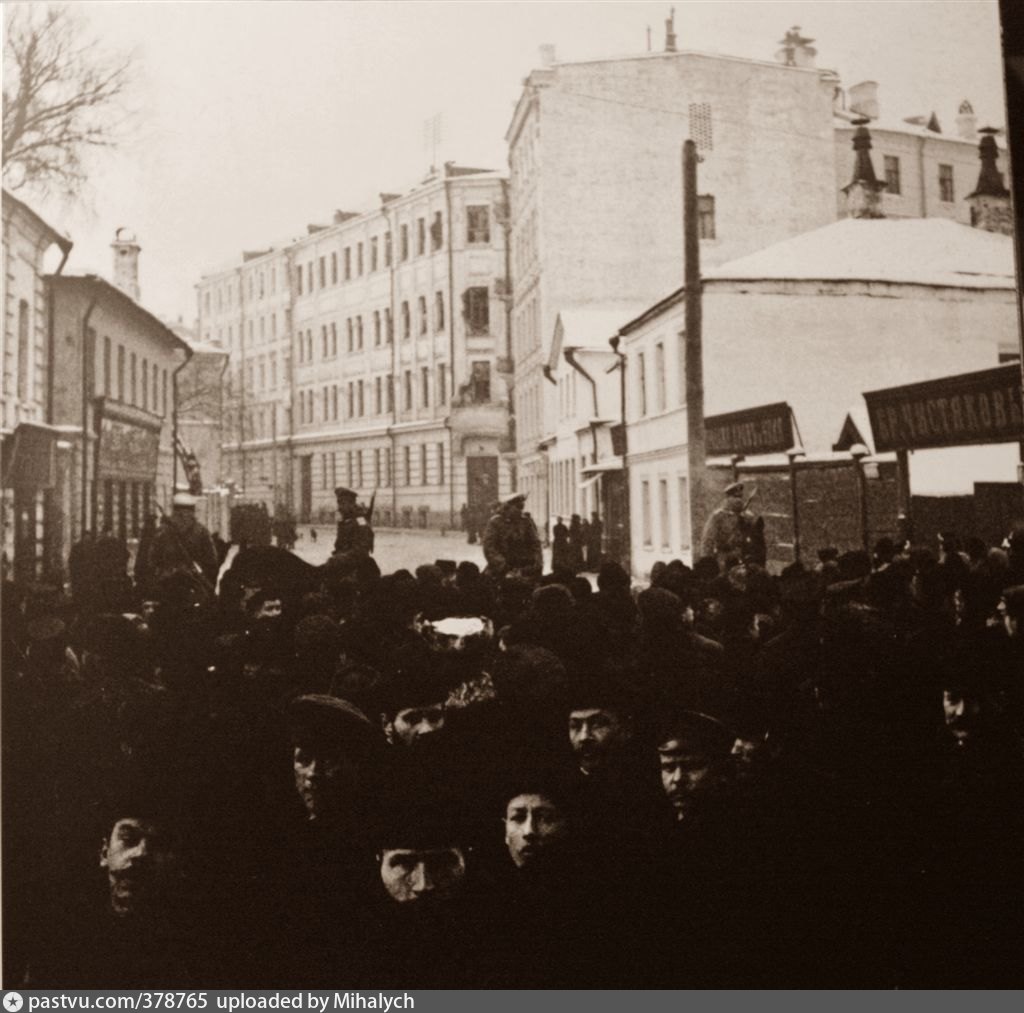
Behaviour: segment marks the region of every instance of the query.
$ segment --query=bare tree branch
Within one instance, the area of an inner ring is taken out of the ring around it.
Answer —
[[[11,6],[6,21],[2,129],[4,185],[12,190],[27,185],[75,196],[87,178],[82,155],[89,150],[116,146],[123,115],[120,102],[131,85],[133,59],[122,54],[102,54],[96,42],[87,38],[82,17],[68,8],[21,4]]]

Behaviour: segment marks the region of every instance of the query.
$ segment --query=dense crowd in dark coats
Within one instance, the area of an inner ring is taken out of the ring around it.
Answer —
[[[595,589],[570,566],[539,578],[492,579],[470,563],[424,565],[382,576],[371,557],[337,556],[318,568],[272,546],[241,551],[213,590],[188,572],[168,573],[140,593],[121,567],[94,596],[80,571],[74,599],[52,584],[3,588],[3,821],[4,987],[1019,987],[1024,969],[1024,530],[998,549],[945,537],[937,552],[880,542],[873,553],[822,551],[815,567],[793,564],[777,576],[742,560],[658,563],[641,590],[616,563],[601,566]]]

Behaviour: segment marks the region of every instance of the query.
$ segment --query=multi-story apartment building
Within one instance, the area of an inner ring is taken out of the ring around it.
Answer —
[[[835,219],[833,97],[838,81],[831,71],[692,52],[665,51],[624,58],[548,65],[528,76],[508,130],[512,227],[513,347],[516,371],[515,404],[520,485],[533,496],[537,515],[544,513],[557,420],[556,392],[543,376],[557,316],[563,311],[611,301],[652,303],[683,280],[681,144],[693,136],[703,159],[698,173],[702,263],[712,266]]]
[[[375,516],[380,523],[413,526],[454,526],[465,512],[484,511],[513,481],[506,387],[507,351],[506,182],[498,173],[448,165],[405,194],[382,194],[380,208],[364,213],[338,212],[329,226],[309,226],[304,237],[269,251],[244,255],[242,265],[204,277],[198,285],[200,336],[230,350],[230,395],[236,424],[225,433],[226,468],[246,497],[294,508],[302,520],[333,517],[335,486],[349,485],[366,501],[376,493]]]
[[[976,122],[969,103],[961,105],[954,136],[939,134],[936,117],[890,122],[880,119],[877,84],[865,81],[844,91],[835,72],[815,67],[816,51],[797,29],[788,32],[773,62],[676,50],[670,22],[665,51],[620,58],[557,64],[549,47],[541,53],[544,66],[528,75],[508,130],[511,209],[512,333],[519,484],[531,494],[535,517],[552,515],[554,464],[575,453],[559,432],[559,402],[549,359],[559,314],[615,302],[652,304],[676,289],[683,279],[681,148],[686,137],[695,140],[701,159],[698,169],[698,212],[702,269],[708,269],[846,217],[845,187],[853,169],[852,135],[861,117],[870,120],[876,165],[887,184],[880,210],[889,217],[948,217],[970,224],[970,208],[964,199],[977,177]],[[568,506],[559,492],[559,510],[577,512],[591,505],[592,487],[579,485]]]
[[[141,248],[132,232],[121,227],[113,240],[113,283],[93,274],[47,276],[54,354],[51,387],[53,421],[67,434],[62,442],[68,451],[59,458],[57,487],[51,518],[54,538],[64,559],[84,530],[109,530],[122,539],[138,538],[147,515],[170,507],[176,480],[185,478],[178,469],[173,443],[177,424],[177,377],[193,355],[187,342],[141,304],[138,263]]]

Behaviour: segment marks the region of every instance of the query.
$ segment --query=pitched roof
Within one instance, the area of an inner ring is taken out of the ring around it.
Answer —
[[[191,357],[193,351],[189,344],[165,323],[119,288],[100,276],[93,274],[73,275],[64,274],[45,276],[48,282],[59,287],[81,286],[94,289],[101,295],[113,301],[127,306],[144,320],[154,334],[158,334],[171,345],[186,352],[187,357]]]
[[[705,281],[863,281],[975,289],[1016,289],[1012,238],[937,218],[923,219],[845,219],[770,246],[706,271]]]

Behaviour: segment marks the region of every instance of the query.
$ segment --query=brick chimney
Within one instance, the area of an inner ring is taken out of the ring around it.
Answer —
[[[885,186],[875,175],[870,153],[872,145],[866,117],[852,121],[856,127],[852,143],[855,154],[853,176],[850,183],[843,190],[847,199],[847,216],[853,218],[872,219],[885,217],[881,205],[881,192]]]
[[[971,209],[971,226],[988,231],[1010,235],[1014,232],[1010,196],[997,165],[998,149],[995,138],[996,130],[990,127],[980,129],[979,156],[981,167],[975,190],[966,197]]]
[[[110,245],[114,251],[113,278],[114,284],[136,302],[140,302],[138,259],[141,248],[133,231],[124,227],[116,229],[114,242]]]
[[[677,39],[674,27],[674,20],[675,8],[670,8],[670,15],[665,22],[665,52],[677,52]]]

